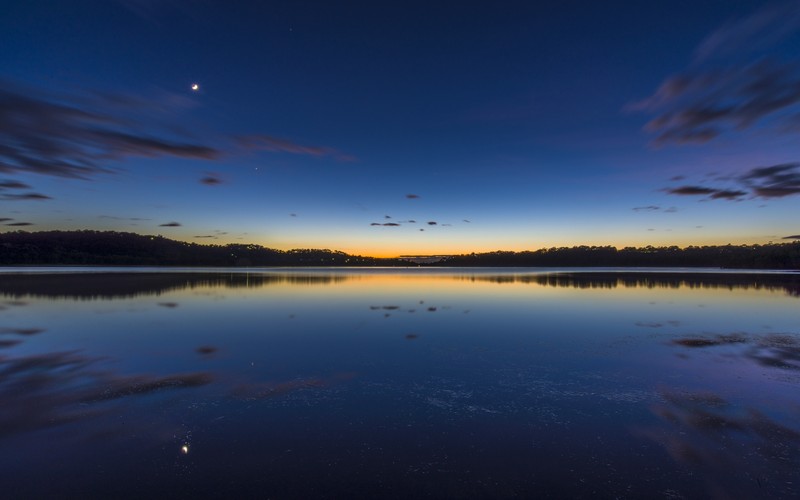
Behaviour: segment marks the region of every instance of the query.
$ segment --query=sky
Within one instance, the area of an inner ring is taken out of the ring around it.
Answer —
[[[430,1],[332,2],[328,1],[4,0],[0,28],[0,232],[89,229],[137,232],[205,244],[252,243],[280,249],[324,248],[371,256],[434,255],[586,245],[639,246],[769,243],[800,238],[800,2],[711,0],[631,1]]]

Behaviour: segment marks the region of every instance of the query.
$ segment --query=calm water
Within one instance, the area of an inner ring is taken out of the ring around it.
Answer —
[[[793,498],[800,492],[800,275],[644,273],[445,270],[423,271],[412,269],[221,272],[26,272],[0,273],[0,486],[3,498],[66,497],[241,496],[267,498],[483,497]]]

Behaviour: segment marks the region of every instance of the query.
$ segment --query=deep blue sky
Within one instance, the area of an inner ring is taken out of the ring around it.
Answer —
[[[0,21],[0,216],[7,229],[114,229],[207,243],[250,242],[278,248],[319,247],[376,255],[448,253],[585,244],[630,245],[764,243],[800,233],[796,215],[800,206],[800,2],[721,1],[383,2],[41,1],[4,1]]]

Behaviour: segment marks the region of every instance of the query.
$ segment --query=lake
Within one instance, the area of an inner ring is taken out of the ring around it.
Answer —
[[[0,483],[4,498],[80,497],[445,498],[573,497],[578,498],[797,498],[800,489],[800,274],[700,270],[392,269],[295,269],[205,270],[16,268],[0,271]]]

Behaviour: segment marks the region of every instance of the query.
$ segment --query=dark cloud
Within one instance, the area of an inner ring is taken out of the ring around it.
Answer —
[[[393,218],[389,215],[386,215],[385,214],[384,219],[390,219]]]
[[[152,157],[169,156],[212,160],[220,156],[220,151],[210,146],[173,138],[174,132],[145,135],[140,130],[164,130],[150,118],[133,115],[126,96],[119,96],[115,99],[97,92],[86,95],[45,95],[35,89],[19,87],[0,81],[0,172],[9,173],[25,172],[72,178],[88,179],[98,174],[111,172],[108,166],[109,162],[123,160],[130,157]],[[166,107],[170,103],[161,101]]]
[[[377,226],[392,227],[397,227],[401,226],[401,224],[392,222],[382,223],[378,223],[374,222],[369,225],[373,226]]]
[[[10,328],[6,327],[4,328],[0,328],[0,334],[12,334],[25,336],[29,336],[38,334],[44,332],[45,330],[41,328]]]
[[[670,207],[664,210],[665,213],[675,213],[678,211],[677,207],[673,207],[675,206],[671,207]]]
[[[669,194],[684,195],[707,195],[711,199],[741,200],[745,196],[751,195],[763,198],[777,198],[800,194],[800,163],[785,163],[769,166],[756,167],[738,177],[734,177],[730,179],[739,184],[740,188],[719,188],[688,185],[675,188],[667,188],[663,190]]]
[[[408,194],[407,193],[406,198],[411,199],[419,199],[420,197],[419,195],[413,194]]]
[[[201,178],[199,182],[206,185],[218,185],[223,183],[223,181],[218,174],[212,173],[208,175]]]
[[[22,194],[6,194],[0,195],[0,200],[19,201],[30,200],[39,201],[44,200],[48,200],[52,199],[51,197],[40,193],[26,193]]]
[[[725,25],[707,37],[696,50],[694,63],[681,73],[667,78],[651,96],[628,106],[629,109],[655,113],[655,117],[644,128],[655,135],[654,143],[658,145],[708,142],[726,131],[747,129],[768,119],[780,130],[793,129],[793,120],[800,110],[800,65],[795,61],[781,61],[771,57],[765,50],[800,29],[800,12],[795,1],[781,5],[763,8],[745,19]]]
[[[713,199],[721,199],[736,200],[742,197],[747,195],[748,193],[743,191],[737,190],[718,190],[710,196]]]
[[[793,239],[800,240],[800,234],[796,235],[792,235],[781,238],[783,239]]]
[[[217,236],[213,235],[195,235],[194,238],[198,238],[200,239],[204,238],[217,239]]]
[[[427,224],[433,226],[433,225],[437,225],[437,222],[435,221],[428,221]]]
[[[26,222],[16,222],[12,223],[4,224],[7,226],[30,226],[35,225],[34,223]]]
[[[411,219],[411,220],[406,221],[409,223],[416,223],[416,220]]]
[[[463,219],[463,222],[467,223],[471,223],[471,221],[466,219]]]
[[[22,182],[12,180],[4,180],[0,182],[0,189],[29,189],[32,187]]]
[[[0,222],[4,222],[14,220],[13,218],[9,218],[3,217],[4,218],[0,218]]]
[[[204,345],[196,348],[195,351],[199,354],[206,356],[212,355],[218,351],[218,348],[214,346]]]
[[[178,222],[173,222],[164,223],[159,225],[159,227],[180,227],[182,224]]]
[[[786,63],[764,60],[748,65],[721,70],[715,70],[693,75],[683,75],[667,80],[652,97],[634,106],[639,109],[659,113],[644,128],[655,135],[655,145],[671,143],[705,143],[729,129],[744,130],[776,112],[789,110],[800,104],[800,66],[794,63]]]
[[[246,150],[263,151],[304,155],[319,157],[332,157],[340,161],[355,161],[354,157],[350,155],[344,154],[334,149],[326,147],[302,145],[288,140],[264,134],[252,134],[235,138],[239,145]]]
[[[697,186],[681,186],[683,187],[671,188],[665,190],[668,194],[683,195],[688,195],[692,196],[699,195],[711,195],[717,192],[719,190],[712,188]]]
[[[785,197],[791,195],[800,194],[800,163],[786,163],[777,165],[755,168],[740,177],[741,182],[752,189],[753,193],[758,196],[765,198]]]

